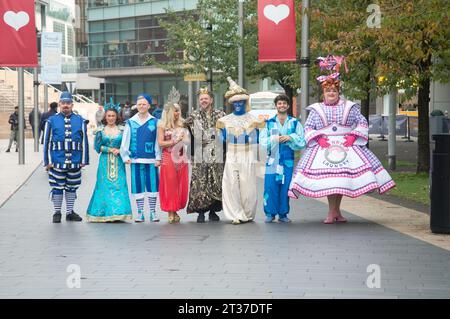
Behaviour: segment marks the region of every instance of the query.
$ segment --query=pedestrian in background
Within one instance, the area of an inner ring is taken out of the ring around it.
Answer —
[[[95,115],[96,123],[97,127],[101,126],[102,125],[102,121],[104,117],[104,113],[105,114],[103,106],[99,105],[98,108],[98,109]]]
[[[125,122],[131,118],[132,116],[132,112],[131,105],[129,101],[126,101],[122,109],[121,107],[120,113],[119,115],[122,121]]]
[[[163,111],[163,107],[159,105],[156,105],[156,107],[154,111],[153,110],[152,114],[155,118],[160,119],[162,118]]]
[[[13,142],[15,142],[16,146],[16,152],[18,152],[18,141],[19,123],[18,106],[16,106],[15,109],[14,113],[11,114],[9,118],[8,123],[11,125],[10,128],[11,129],[9,143],[6,152],[9,152]],[[26,127],[25,122],[25,118],[24,121],[24,130]]]
[[[48,111],[43,113],[41,118],[40,125],[40,129],[43,133],[44,132],[46,120],[57,113],[58,104],[57,102],[53,102],[51,103]],[[44,136],[42,133],[41,138],[41,144],[43,144]]]
[[[29,122],[31,126],[32,130],[33,138],[35,137],[34,122],[34,113],[36,108],[32,108],[34,109],[29,113]],[[42,114],[38,109],[38,139],[40,138],[41,132],[40,127],[40,123],[42,115]]]

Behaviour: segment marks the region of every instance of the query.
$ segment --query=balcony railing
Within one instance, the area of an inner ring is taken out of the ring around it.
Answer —
[[[104,7],[122,5],[133,4],[137,3],[150,2],[155,0],[89,0],[88,5],[90,8],[95,7]]]
[[[72,61],[69,61],[63,62],[62,67],[62,72],[63,74],[72,73],[87,73],[88,71],[89,66],[89,62],[87,57],[80,57]]]

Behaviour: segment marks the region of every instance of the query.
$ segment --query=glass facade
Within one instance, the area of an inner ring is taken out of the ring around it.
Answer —
[[[137,95],[144,92],[150,94],[153,99],[153,104],[163,105],[166,101],[168,93],[173,86],[178,89],[183,97],[183,100],[187,100],[187,94],[188,90],[187,83],[183,81],[183,78],[178,78],[171,76],[160,77],[156,78],[141,76],[137,76],[133,77],[113,77],[106,79],[104,95],[105,99],[108,103],[111,96],[116,104],[118,102],[123,103],[128,100],[133,104],[135,103],[135,99]]]
[[[155,0],[89,0],[88,4],[90,8],[91,7],[103,7],[119,5],[132,4],[138,3],[151,2]]]
[[[89,57],[90,69],[102,69],[117,68],[136,67],[143,66],[150,56],[158,62],[164,62],[169,60],[165,53],[164,45],[167,37],[165,30],[158,25],[158,19],[162,16],[148,16],[146,17],[135,17],[131,18],[97,21],[89,22]]]
[[[168,93],[173,86],[179,90],[181,94],[182,113],[187,110],[187,102],[188,84],[183,78],[165,74],[142,75],[136,74],[136,70],[147,74],[145,69],[152,70],[144,65],[150,57],[157,62],[170,61],[166,54],[165,44],[167,40],[167,33],[159,24],[159,20],[164,19],[165,9],[169,4],[179,10],[194,9],[196,0],[170,0],[166,1],[150,0],[88,0],[88,44],[89,70],[96,76],[103,76],[106,82],[101,87],[100,103],[109,102],[111,97],[117,103],[123,103],[127,100],[134,104],[137,94],[144,92],[152,95],[154,101],[153,105],[163,105],[166,101]],[[149,3],[141,7],[140,3]]]

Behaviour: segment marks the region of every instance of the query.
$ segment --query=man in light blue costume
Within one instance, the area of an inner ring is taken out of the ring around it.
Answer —
[[[131,191],[137,201],[138,215],[134,222],[144,222],[144,204],[146,192],[148,193],[150,212],[150,221],[155,223],[159,221],[156,211],[156,203],[158,195],[159,179],[158,167],[160,166],[161,156],[160,148],[157,142],[157,125],[158,119],[149,114],[150,104],[153,102],[151,96],[144,94],[139,94],[136,100],[136,105],[139,112],[126,122],[120,150],[120,154],[125,164],[131,164]]]
[[[73,211],[74,204],[77,197],[76,192],[81,183],[81,168],[89,164],[89,150],[86,124],[86,120],[73,112],[73,102],[72,95],[68,92],[62,92],[59,101],[60,112],[48,118],[45,123],[44,136],[44,165],[48,171],[49,175],[49,183],[52,189],[51,193],[51,197],[54,207],[53,223],[61,223],[61,210],[64,194],[66,201],[66,221],[82,221],[81,217]]]
[[[277,111],[277,115],[267,120],[265,129],[261,131],[260,140],[260,145],[267,148],[267,155],[266,170],[264,184],[264,209],[266,217],[265,221],[269,223],[275,220],[277,214],[279,217],[279,222],[289,222],[291,221],[287,216],[289,212],[289,202],[288,191],[293,172],[295,151],[303,149],[306,145],[303,128],[300,122],[294,117],[288,116],[287,111],[289,108],[289,98],[285,95],[278,95],[274,101]]]

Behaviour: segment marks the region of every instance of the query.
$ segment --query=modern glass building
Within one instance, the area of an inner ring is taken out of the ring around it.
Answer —
[[[165,30],[158,25],[158,18],[163,17],[167,9],[178,11],[190,10],[195,9],[198,0],[89,0],[87,10],[89,54],[89,75],[106,79],[102,92],[102,102],[109,101],[110,97],[114,97],[116,102],[123,103],[127,100],[133,101],[137,94],[144,92],[151,94],[157,104],[163,104],[171,87],[175,86],[187,99],[187,83],[181,77],[177,77],[159,68],[143,65],[150,56],[160,62],[169,60],[165,54],[164,44],[167,36]]]

